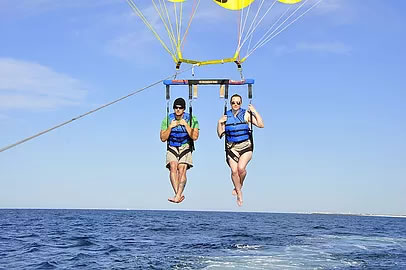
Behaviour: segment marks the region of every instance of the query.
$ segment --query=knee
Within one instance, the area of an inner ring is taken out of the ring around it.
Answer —
[[[236,169],[232,169],[231,172],[232,176],[238,176],[239,174],[238,170]]]
[[[245,167],[238,167],[237,171],[238,169],[238,174],[241,175],[246,174],[246,170]]]

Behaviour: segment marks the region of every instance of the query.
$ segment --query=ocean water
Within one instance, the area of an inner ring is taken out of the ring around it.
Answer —
[[[332,215],[218,212],[160,211],[71,210],[26,210],[2,209],[0,213],[0,269],[249,269],[406,269],[406,218]]]

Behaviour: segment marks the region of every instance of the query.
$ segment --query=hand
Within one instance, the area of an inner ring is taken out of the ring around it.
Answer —
[[[173,128],[177,126],[178,126],[179,122],[178,124],[178,121],[174,120],[172,120],[169,126],[169,128]]]
[[[185,121],[186,120],[182,118],[179,122],[179,125],[186,126],[189,124]]]
[[[251,111],[254,115],[256,112],[256,110],[252,104],[249,104],[248,107],[248,111]]]
[[[224,115],[220,118],[219,123],[225,123],[227,120],[227,115]]]

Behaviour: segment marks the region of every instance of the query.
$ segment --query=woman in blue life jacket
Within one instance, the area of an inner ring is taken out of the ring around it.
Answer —
[[[193,141],[197,140],[199,135],[199,123],[194,115],[190,120],[190,115],[185,112],[186,101],[182,98],[177,98],[173,104],[174,113],[172,113],[165,117],[161,125],[160,138],[162,142],[167,142],[166,162],[166,166],[170,171],[169,177],[175,194],[174,197],[169,198],[168,201],[176,203],[181,203],[184,199],[183,192],[187,181],[186,172],[189,168],[193,167],[192,157],[193,145]]]
[[[234,187],[232,194],[237,196],[237,204],[242,207],[243,201],[242,190],[243,183],[247,174],[246,167],[251,158],[253,153],[252,134],[248,122],[260,128],[264,127],[263,119],[252,104],[248,104],[248,110],[241,109],[242,99],[240,95],[236,94],[231,97],[231,109],[219,119],[217,126],[217,132],[220,139],[225,135],[226,137],[226,161],[231,170],[231,177]]]

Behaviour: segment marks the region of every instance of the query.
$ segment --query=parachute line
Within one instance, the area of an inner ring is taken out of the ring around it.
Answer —
[[[275,4],[278,0],[275,0],[272,4],[266,11],[262,16],[261,18],[255,26],[251,29],[252,28],[250,26],[251,33],[249,30],[241,46],[243,46],[250,37],[252,40],[253,35],[255,31],[261,23],[263,20],[272,9],[273,8]],[[258,11],[254,19],[252,24],[250,25],[252,26],[255,21],[256,20],[260,10],[261,9],[264,2],[264,0],[263,0],[260,6],[259,5]]]
[[[263,39],[262,43],[255,47],[245,58],[245,59],[249,57],[254,51],[263,46],[269,42],[273,39],[302,17],[306,15],[309,12],[315,7],[320,4],[323,0],[320,0],[318,1],[310,7],[304,12],[292,21],[285,26],[279,31],[274,34],[273,33],[279,29],[286,21],[286,20],[276,29],[264,40]],[[306,0],[294,13],[302,7],[305,3],[309,1],[310,0]],[[290,18],[293,14],[292,15],[288,17]]]
[[[193,11],[192,9],[192,14],[189,20],[188,25],[185,31],[183,38],[182,39],[181,44],[182,46],[184,42],[188,33],[190,27],[193,19],[196,13],[196,11],[200,3],[200,0],[195,0],[194,2]]]
[[[164,26],[167,31],[169,39],[171,44],[172,50],[172,54],[175,55],[176,55],[176,43],[175,38],[173,34],[170,30],[167,23],[166,22],[163,14],[164,12],[161,1],[159,1],[159,9],[155,2],[156,1],[152,0],[152,2],[156,11],[158,14]],[[169,23],[170,25],[170,22]]]
[[[242,28],[241,34],[239,40],[239,46],[241,43],[241,39],[244,34],[246,24],[247,24],[248,17],[251,9],[251,5],[248,6],[247,14],[246,14]],[[238,51],[239,51],[241,47],[240,45]]]
[[[271,26],[265,33],[257,42],[254,46],[253,50],[259,46],[260,43],[261,45],[263,41],[268,37],[271,35],[280,28],[280,26],[284,24],[284,22],[280,23],[276,28],[274,31],[274,28],[289,11],[290,11],[291,7],[289,6],[285,11],[284,13],[279,16],[279,17]],[[288,17],[285,21],[289,19],[291,17]],[[289,15],[292,16],[293,14]],[[270,34],[268,33],[271,32]]]
[[[253,35],[254,34],[249,34],[253,26],[254,25],[255,25],[257,19],[260,11],[263,5],[265,0],[262,0],[260,6],[258,8],[253,20],[252,21],[249,28],[247,32],[247,35],[243,42],[242,47],[244,43],[245,43],[247,38],[249,37],[250,40],[247,48],[247,52],[248,52],[252,41]],[[275,3],[276,2],[272,3],[275,4]]]
[[[175,33],[173,29],[172,23],[170,19],[169,13],[167,8],[165,0],[160,0],[160,5],[162,5],[162,1],[165,11],[167,20],[170,30],[170,32],[167,28],[168,34],[172,35],[171,36],[171,39],[175,47],[176,47],[176,42]]]
[[[173,54],[159,35],[153,27],[148,21],[145,17],[141,11],[135,4],[133,1],[134,0],[127,0],[127,2],[133,10],[141,19],[144,23],[150,30],[155,36],[164,48],[172,57],[175,62],[177,62],[176,57],[177,56]]]

